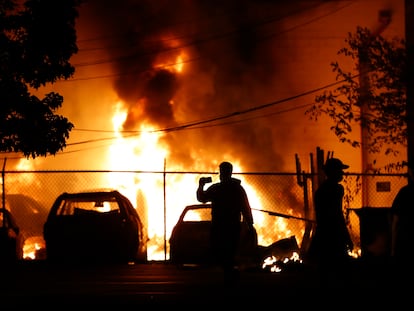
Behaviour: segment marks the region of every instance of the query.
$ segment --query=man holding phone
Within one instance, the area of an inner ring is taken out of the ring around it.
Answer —
[[[196,193],[198,201],[204,203],[211,202],[212,206],[212,215],[211,244],[214,263],[219,264],[223,268],[225,281],[230,282],[236,281],[238,277],[237,256],[239,245],[242,220],[248,227],[252,234],[255,233],[253,223],[254,223],[251,209],[247,195],[245,190],[241,184],[241,180],[232,177],[233,167],[230,162],[222,162],[219,166],[220,182],[212,184],[204,191],[204,185],[212,180],[204,177],[200,178],[199,182],[199,186]]]

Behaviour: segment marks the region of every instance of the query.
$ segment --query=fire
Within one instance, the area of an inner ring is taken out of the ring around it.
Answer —
[[[149,237],[148,260],[164,259],[164,239],[169,237],[172,228],[185,205],[182,192],[191,193],[198,183],[197,177],[190,174],[168,174],[168,193],[162,198],[163,171],[188,170],[189,166],[169,162],[168,158],[174,158],[174,152],[165,141],[167,133],[155,131],[176,124],[186,124],[194,120],[204,120],[241,111],[294,96],[333,82],[325,60],[335,58],[337,40],[322,49],[313,49],[319,38],[310,35],[306,40],[300,31],[314,32],[324,28],[324,19],[313,19],[314,23],[303,22],[302,27],[288,27],[289,24],[300,25],[300,18],[295,16],[283,23],[268,24],[274,33],[260,33],[259,27],[254,28],[257,37],[249,31],[235,32],[234,29],[245,29],[244,19],[227,20],[228,15],[216,13],[231,6],[218,7],[216,2],[211,6],[188,1],[178,7],[175,3],[160,12],[161,2],[145,6],[137,6],[130,1],[117,3],[117,15],[111,6],[102,6],[99,1],[82,7],[78,30],[80,54],[75,55],[73,64],[77,65],[75,79],[64,86],[58,83],[51,87],[65,96],[64,112],[81,128],[85,118],[92,129],[104,128],[99,122],[91,122],[90,114],[105,125],[111,120],[117,137],[102,158],[94,157],[92,161],[103,161],[98,165],[114,172],[107,175],[107,186],[117,189],[130,198],[146,222]],[[205,137],[211,138],[212,144],[225,140],[239,154],[249,159],[250,163],[263,161],[263,169],[274,171],[290,169],[276,160],[294,153],[308,154],[321,142],[339,154],[350,155],[345,161],[352,166],[353,171],[358,171],[360,164],[353,150],[332,140],[325,127],[310,127],[303,118],[303,112],[295,108],[297,102],[289,100],[289,113],[279,114],[285,109],[263,111],[273,119],[262,118],[245,126],[246,131],[213,129],[205,136],[186,136],[191,143],[183,143],[183,148],[194,145],[191,156],[197,159],[203,151],[209,154],[209,162],[205,164],[198,160],[196,170],[211,171],[211,163],[223,157],[203,145]],[[267,245],[291,235],[301,236],[302,232],[290,232],[286,218],[276,216],[271,226],[264,222],[264,213],[253,211],[260,245]],[[257,6],[254,2],[254,9],[244,12],[251,18],[251,24],[264,26],[263,21],[271,21],[289,6]],[[146,86],[147,78],[157,71],[167,71],[180,80],[179,86],[163,87],[158,84]],[[352,29],[355,24],[370,22],[363,14],[345,14],[338,22],[336,37],[341,38],[343,29]],[[251,206],[258,209],[266,205],[265,198],[240,176],[248,194]],[[23,177],[27,185],[38,183],[34,174],[11,175],[7,177],[9,183]],[[34,163],[48,164],[39,158],[35,162],[22,159],[15,168],[19,170],[31,170]],[[236,158],[229,156],[237,172],[243,172],[251,168],[243,165],[243,157]],[[103,108],[98,111],[106,115],[94,114],[99,104],[102,108],[113,107],[109,116]],[[164,201],[168,202],[167,223],[164,228]],[[309,17],[316,17],[323,8],[308,11]],[[24,257],[31,257],[38,244],[33,244]],[[297,83],[299,72],[314,72],[303,77],[301,83]],[[143,171],[138,174],[117,173],[116,170]],[[73,164],[90,160],[82,154]],[[400,27],[396,23],[405,19],[393,17],[393,27]],[[269,261],[279,262],[284,259],[268,257]],[[251,41],[256,37],[261,39],[265,34],[268,40]],[[119,31],[116,36],[106,36],[115,30]],[[238,136],[250,137],[239,143]],[[124,36],[132,29],[135,36]],[[152,28],[142,22],[150,20]],[[195,204],[190,195],[188,204]],[[292,53],[298,58],[292,63]],[[348,16],[363,18],[358,21]],[[155,23],[163,15],[163,20]],[[304,102],[312,102],[309,97]]]
[[[132,173],[129,179],[125,179],[125,174],[115,172],[110,174],[107,181],[110,187],[118,189],[127,195],[132,202],[137,202],[137,196],[142,195],[142,199],[136,206],[147,221],[148,239],[149,237],[148,254],[148,260],[163,260],[165,256],[163,244],[164,236],[169,237],[173,227],[184,207],[182,195],[183,189],[194,189],[198,182],[197,177],[192,175],[174,175],[168,182],[168,188],[171,189],[166,198],[159,195],[163,188],[162,174],[141,174],[138,180]],[[112,119],[114,128],[117,132],[117,139],[110,147],[108,167],[118,167],[122,170],[164,172],[169,152],[167,146],[161,145],[160,140],[165,134],[155,131],[155,128],[142,123],[137,135],[123,137],[119,131],[128,114],[122,108],[122,104],[117,102],[115,114]],[[259,207],[263,205],[260,197],[254,188],[244,181],[243,177],[239,177],[248,193],[251,206]],[[169,203],[169,220],[166,228],[164,227],[163,208],[165,198]],[[264,214],[253,210],[256,227],[260,228],[263,221]],[[287,230],[285,221],[282,217],[276,220],[276,226],[278,230]],[[268,240],[263,233],[258,236],[260,245],[266,245],[275,241]],[[233,160],[234,171],[243,172],[241,164]],[[182,170],[178,165],[169,164],[169,170]],[[192,201],[187,204],[196,203]]]
[[[184,68],[184,61],[186,58],[186,57],[185,53],[182,53],[176,57],[176,60],[170,63],[166,62],[165,63],[161,61],[157,64],[153,67],[155,68],[164,69],[177,73],[182,73]]]
[[[188,56],[184,49],[180,47],[184,44],[177,39],[173,39],[168,36],[162,36],[161,41],[165,43],[167,53],[159,53],[157,56],[153,66],[154,69],[163,69],[168,70],[174,73],[182,73],[184,68],[184,63]]]
[[[40,236],[35,236],[29,238],[24,241],[23,252],[23,259],[28,260],[40,259],[44,259],[45,255],[44,251],[45,247],[45,243],[42,237]],[[43,252],[44,253],[39,253],[39,252]]]
[[[288,265],[297,264],[301,264],[302,262],[301,258],[297,252],[293,252],[291,256],[290,257],[278,258],[275,256],[270,256],[266,258],[265,259],[263,263],[262,268],[270,271],[271,272],[279,272],[283,271],[284,266]]]
[[[167,132],[155,131],[161,128],[167,128],[172,125],[185,123],[206,114],[207,110],[200,109],[205,99],[213,111],[220,105],[227,108],[227,102],[241,102],[229,111],[245,108],[244,96],[250,92],[249,87],[237,97],[232,87],[229,92],[235,96],[215,96],[216,88],[221,89],[222,85],[216,85],[210,77],[223,63],[209,65],[199,73],[194,72],[205,65],[193,64],[191,69],[187,64],[203,55],[202,51],[211,51],[211,47],[200,49],[195,45],[188,45],[188,36],[178,36],[179,32],[175,33],[159,31],[154,33],[142,35],[143,42],[154,42],[158,44],[157,49],[150,44],[151,50],[157,50],[157,53],[138,53],[136,59],[128,58],[128,75],[121,75],[119,80],[111,81],[111,85],[99,86],[96,92],[100,104],[104,103],[112,106],[113,112],[109,118],[116,136],[104,157],[99,159],[101,166],[114,172],[108,174],[105,183],[108,187],[117,189],[127,196],[136,207],[146,226],[149,240],[148,260],[164,260],[164,242],[170,235],[172,228],[186,204],[195,204],[195,190],[199,177],[191,174],[168,174],[168,192],[165,197],[161,196],[163,184],[163,170],[175,171],[189,170],[184,164],[167,162],[172,152],[166,138]],[[275,243],[274,236],[282,238],[292,234],[288,231],[285,219],[278,217],[272,225],[274,232],[266,232],[270,228],[264,224],[265,213],[253,211],[260,246]],[[265,199],[243,177],[239,177],[248,194],[251,206],[260,209]],[[247,169],[242,164],[242,160],[229,155],[228,159],[233,163],[235,172],[243,172]],[[211,171],[212,163],[222,158],[223,154],[218,154],[216,159],[205,164],[197,162],[197,170]],[[183,190],[187,193],[193,191],[188,202],[183,202]],[[167,200],[168,206],[166,225],[164,221],[164,204]],[[118,173],[115,171],[139,171],[139,174]],[[207,60],[218,55],[224,55],[221,47],[220,53],[208,55]],[[242,75],[232,82],[236,85],[244,80]],[[231,141],[235,132],[229,131],[227,141]],[[114,90],[106,97],[101,90]],[[221,137],[217,132],[212,131],[212,138]],[[251,150],[257,146],[255,139],[253,145],[245,147]],[[78,66],[77,75],[82,76],[82,67]],[[198,150],[193,149],[194,158],[198,158]],[[106,65],[95,72],[105,72]],[[217,110],[216,115],[229,112]],[[92,89],[94,84],[89,83],[88,92]],[[126,20],[116,24],[121,27]],[[88,39],[82,44],[92,44]],[[188,115],[189,111],[195,111],[194,115]],[[119,63],[124,70],[125,63]],[[181,79],[177,84],[174,78]],[[230,67],[232,72],[236,67]],[[74,93],[68,93],[69,98]],[[185,149],[188,144],[182,144]],[[104,27],[110,25],[105,22]],[[86,63],[84,59],[79,63]],[[195,140],[192,136],[189,141]],[[188,94],[190,88],[192,93]]]
[[[148,260],[164,260],[163,235],[169,236],[175,223],[173,220],[177,220],[184,207],[182,197],[182,189],[194,189],[198,182],[197,177],[190,175],[173,176],[169,181],[169,191],[167,200],[174,203],[169,205],[169,219],[166,230],[164,226],[163,213],[164,197],[160,196],[163,187],[162,174],[141,174],[138,180],[132,173],[129,179],[125,179],[125,173],[110,173],[107,182],[111,188],[119,189],[133,202],[137,202],[137,195],[142,194],[143,198],[137,207],[139,211],[147,220],[147,226],[149,242],[148,249]],[[108,167],[117,167],[121,170],[162,172],[165,168],[165,161],[169,154],[167,147],[160,144],[160,139],[164,134],[153,131],[156,129],[148,125],[142,124],[137,135],[123,137],[120,130],[127,117],[126,111],[122,109],[122,104],[117,102],[114,116],[112,120],[114,129],[117,133],[117,139],[110,147],[108,163]],[[252,206],[262,206],[261,201],[254,188],[242,181],[249,195],[249,199]],[[254,215],[256,223],[260,226],[262,214],[258,213]],[[243,171],[239,163],[234,162],[234,171]],[[172,170],[180,170],[181,168],[173,164],[168,168]],[[262,239],[258,242],[262,244],[269,242]],[[191,204],[195,202],[187,202]]]
[[[120,137],[120,133],[119,132],[122,128],[123,124],[125,121],[127,117],[127,112],[122,110],[122,104],[123,103],[119,102],[115,104],[115,108],[116,112],[115,112],[113,117],[112,118],[113,127],[118,137]]]

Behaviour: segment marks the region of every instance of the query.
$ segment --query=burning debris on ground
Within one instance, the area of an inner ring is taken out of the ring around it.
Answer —
[[[296,236],[292,236],[287,238],[279,240],[266,247],[260,245],[261,258],[264,258],[263,262],[262,267],[265,271],[273,272],[290,271],[301,269],[303,268],[303,264],[300,258],[300,250],[296,240]]]

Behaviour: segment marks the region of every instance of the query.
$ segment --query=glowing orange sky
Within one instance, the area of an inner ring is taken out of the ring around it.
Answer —
[[[142,122],[153,125],[155,129],[164,129],[216,118],[299,95],[332,82],[334,78],[329,65],[335,58],[337,50],[343,46],[346,35],[358,25],[378,28],[378,10],[392,6],[393,20],[384,33],[390,35],[403,34],[403,1],[367,1],[350,3],[338,1],[314,3],[303,1],[301,5],[283,6],[253,1],[248,9],[233,2],[214,8],[183,1],[176,4],[180,10],[160,7],[150,1],[131,6],[121,1],[111,6],[103,1],[89,1],[82,6],[77,24],[79,53],[71,61],[77,67],[73,81],[56,83],[52,88],[63,94],[65,99],[62,111],[75,125],[65,152],[54,157],[32,161],[36,167],[61,168],[71,162],[75,170],[90,165],[88,158],[109,148],[111,141],[99,139],[114,136],[112,120],[120,100],[129,111],[125,130],[138,130]],[[350,164],[353,171],[360,171],[360,150],[341,144],[330,131],[324,119],[317,123],[309,120],[303,113],[316,94],[311,94],[257,111],[205,124],[201,128],[168,132],[161,141],[170,148],[169,162],[187,169],[198,169],[202,157],[203,168],[212,170],[225,153],[227,159],[241,160],[245,171],[291,171],[295,169],[294,154],[298,153],[305,163],[318,146],[326,150],[332,150]],[[162,76],[158,66],[177,63],[177,56],[183,60],[182,71],[167,75],[174,66],[166,67],[168,73]],[[104,166],[95,160],[96,169],[109,169]],[[97,142],[70,146],[85,140]],[[239,31],[241,26],[248,27],[249,31]]]

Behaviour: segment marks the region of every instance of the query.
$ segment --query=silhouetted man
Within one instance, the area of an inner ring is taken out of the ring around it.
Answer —
[[[326,162],[323,168],[326,178],[314,193],[314,203],[316,222],[316,226],[309,249],[308,258],[316,264],[324,281],[328,281],[324,278],[328,277],[336,279],[339,276],[345,276],[345,270],[351,257],[347,253],[353,249],[353,243],[346,224],[343,212],[343,207],[344,187],[339,183],[343,180],[344,170],[350,167],[342,163],[342,161],[336,158],[329,158]]]
[[[242,186],[240,180],[232,177],[233,167],[231,163],[227,162],[222,162],[219,167],[220,178],[220,182],[214,184],[204,190],[204,186],[207,181],[205,178],[200,178],[197,193],[197,198],[201,203],[211,202],[212,206],[212,221],[211,238],[212,254],[215,262],[223,266],[225,281],[235,281],[238,276],[237,263],[237,255],[239,244],[241,228],[241,218],[246,223],[251,233],[255,234],[251,209],[246,192]]]

